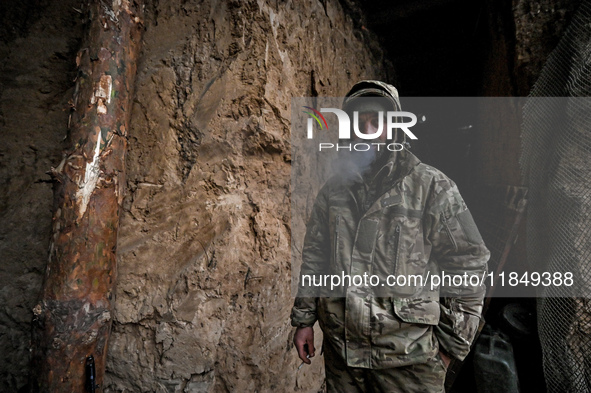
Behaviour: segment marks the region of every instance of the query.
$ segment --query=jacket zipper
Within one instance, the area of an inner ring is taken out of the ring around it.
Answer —
[[[445,217],[444,213],[441,213],[441,217],[442,221],[454,248],[454,251],[457,251],[458,248],[457,243],[455,239],[452,234],[451,230],[449,227],[447,219]]]
[[[340,238],[339,234],[340,234],[339,228],[341,216],[337,214],[335,221],[335,229],[334,250],[334,256],[335,266],[337,265],[338,261],[338,247]]]
[[[400,224],[398,224],[395,229],[394,250],[394,274],[397,274],[398,264],[399,245],[400,237],[400,233],[401,229]]]

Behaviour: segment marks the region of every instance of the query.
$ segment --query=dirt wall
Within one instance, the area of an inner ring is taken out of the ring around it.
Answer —
[[[105,392],[251,392],[318,391],[322,382],[320,357],[297,373],[298,361],[291,342],[293,333],[288,318],[293,299],[290,293],[290,167],[290,98],[295,96],[343,95],[354,82],[365,77],[392,80],[393,72],[367,30],[357,30],[337,0],[313,1],[148,1],[142,57],[139,63],[127,162],[128,189],[122,214],[118,245],[118,289],[109,351]],[[0,391],[14,391],[26,385],[30,313],[40,289],[50,231],[52,193],[46,170],[59,162],[66,126],[81,28],[76,1],[67,1],[54,5],[11,2],[8,8],[18,28],[3,30],[0,96],[0,171],[1,235],[0,346]]]

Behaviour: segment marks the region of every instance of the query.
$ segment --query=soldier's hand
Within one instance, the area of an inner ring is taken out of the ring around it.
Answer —
[[[295,345],[299,357],[304,363],[308,364],[312,363],[308,357],[314,357],[315,353],[314,340],[314,331],[312,327],[301,327],[296,330],[293,341]]]

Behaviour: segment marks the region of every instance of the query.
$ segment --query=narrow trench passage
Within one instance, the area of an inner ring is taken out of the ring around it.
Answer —
[[[117,247],[117,294],[108,354],[105,391],[273,392],[318,391],[323,379],[322,359],[317,355],[314,366],[296,371],[300,363],[292,345],[293,330],[288,318],[294,301],[291,291],[292,258],[303,243],[305,220],[291,217],[293,205],[311,207],[317,189],[307,183],[296,193],[290,181],[294,152],[290,144],[291,98],[313,96],[340,97],[360,79],[381,79],[398,87],[404,109],[425,116],[412,149],[419,159],[438,168],[456,182],[471,210],[502,214],[504,206],[490,207],[479,187],[486,184],[517,190],[523,185],[518,164],[521,140],[517,117],[504,119],[501,125],[480,116],[474,101],[452,107],[415,108],[408,97],[477,97],[526,96],[581,0],[240,0],[147,1],[143,49],[138,66],[128,149],[126,188]],[[84,23],[79,0],[49,1],[0,1],[0,222],[0,338],[0,392],[27,390],[32,312],[43,281],[51,232],[52,184],[46,172],[61,161]],[[540,347],[534,332],[532,340],[515,351],[521,378],[528,384],[522,392],[544,392]],[[525,225],[522,221],[506,265],[518,270],[525,267]],[[472,358],[468,359],[453,392],[475,392]],[[501,308],[512,301],[531,308],[533,299],[494,299],[486,320],[498,324]],[[299,167],[305,176],[316,179],[316,167]],[[495,227],[477,222],[482,232]]]
[[[477,223],[483,234],[495,233],[488,248],[494,248],[508,236],[507,228],[499,235],[500,217],[515,219],[502,204],[483,194],[484,185],[494,183],[501,187],[521,185],[517,160],[520,152],[519,127],[514,121],[512,129],[502,131],[512,135],[503,145],[503,156],[497,158],[482,152],[496,148],[488,143],[500,143],[495,137],[483,137],[486,133],[493,134],[500,132],[486,123],[491,119],[477,115],[495,101],[478,100],[474,97],[517,95],[520,91],[514,87],[501,91],[494,91],[490,86],[502,83],[490,80],[495,78],[510,79],[509,86],[516,84],[513,71],[506,74],[491,73],[491,69],[499,66],[514,67],[515,28],[512,20],[515,10],[502,2],[493,7],[488,2],[459,0],[414,2],[404,1],[395,3],[383,0],[370,2],[359,1],[362,23],[377,35],[395,69],[397,87],[401,96],[403,108],[424,117],[425,122],[418,125],[419,141],[413,141],[411,150],[423,161],[441,170],[455,181],[475,215],[482,211],[486,215]],[[480,350],[490,343],[489,326],[502,326],[506,322],[500,315],[504,309],[518,309],[525,313],[530,336],[513,344],[516,367],[523,391],[545,392],[541,349],[535,333],[535,298],[497,298],[492,300],[486,314],[487,326],[482,334]],[[456,393],[477,391],[473,358],[484,359],[482,354],[475,354],[475,345],[450,391]],[[518,269],[525,269],[525,241],[514,243],[507,264]],[[497,349],[498,369],[492,372],[511,380],[510,372],[499,365],[510,355]],[[507,43],[505,58],[494,58],[489,52]],[[409,99],[406,108],[404,97],[466,97],[466,99]],[[499,217],[489,221],[490,211],[496,211]],[[490,172],[501,172],[504,176],[496,179]],[[523,221],[519,231],[525,240]],[[501,32],[501,38],[494,34],[495,30]],[[494,269],[497,260],[488,265]],[[499,161],[509,162],[505,167]]]

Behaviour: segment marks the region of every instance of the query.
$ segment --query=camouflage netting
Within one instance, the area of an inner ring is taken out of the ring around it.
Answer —
[[[544,355],[544,370],[548,392],[591,392],[591,237],[591,112],[591,1],[584,1],[558,45],[549,57],[524,109],[524,119],[522,132],[523,148],[521,163],[523,174],[529,188],[528,235],[528,256],[531,266],[549,271],[573,271],[579,283],[577,290],[568,297],[562,297],[558,288],[548,286],[538,299],[538,327]],[[562,99],[542,99],[537,97],[569,97]]]

